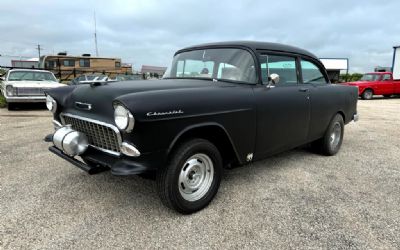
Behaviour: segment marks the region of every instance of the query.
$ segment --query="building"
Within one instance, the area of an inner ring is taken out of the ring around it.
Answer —
[[[391,67],[377,66],[374,68],[374,72],[392,72],[392,68]]]
[[[113,77],[118,74],[132,74],[132,64],[122,64],[120,58],[93,57],[89,54],[83,54],[80,56],[73,56],[69,55],[65,52],[61,52],[56,55],[46,55],[41,57],[39,63],[40,68],[43,68],[52,71],[56,76],[62,80],[70,80],[82,74],[87,74],[98,73],[105,74],[111,77]]]
[[[346,71],[346,75],[347,74],[349,69],[349,65],[348,58],[320,58],[320,60],[323,64],[327,71],[328,75],[329,78],[332,83],[338,83],[339,81],[340,74],[342,70]]]
[[[38,58],[29,58],[31,59],[21,60],[11,60],[11,65],[12,67],[27,68],[39,68],[39,62]]]
[[[156,77],[162,77],[166,71],[167,69],[167,67],[152,66],[146,65],[142,65],[141,72],[143,74],[152,75]]]

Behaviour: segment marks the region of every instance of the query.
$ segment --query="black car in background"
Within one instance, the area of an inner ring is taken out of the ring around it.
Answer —
[[[356,106],[358,97],[357,88],[330,84],[324,67],[316,56],[305,50],[281,44],[258,42],[225,42],[205,44],[189,47],[176,52],[171,67],[162,80],[135,81],[135,85],[128,81],[89,85],[71,86],[47,91],[47,105],[54,115],[55,133],[45,137],[55,145],[49,147],[50,151],[91,174],[109,169],[114,175],[148,174],[154,173],[160,198],[165,205],[181,213],[192,213],[206,207],[216,194],[219,187],[223,168],[250,163],[278,153],[307,143],[324,155],[335,155],[339,150],[343,141],[344,125],[358,118]]]

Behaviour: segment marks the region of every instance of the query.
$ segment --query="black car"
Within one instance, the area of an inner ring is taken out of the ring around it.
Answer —
[[[55,144],[50,147],[50,151],[91,174],[107,170],[116,175],[155,175],[159,196],[165,205],[181,213],[191,213],[206,207],[216,194],[219,187],[223,168],[246,164],[309,143],[323,155],[335,155],[341,147],[345,124],[357,119],[357,88],[330,84],[325,68],[313,54],[302,49],[280,44],[257,42],[226,42],[199,45],[186,48],[176,52],[171,66],[163,80],[103,83],[66,87],[47,91],[47,105],[54,115],[55,133],[45,138]]]

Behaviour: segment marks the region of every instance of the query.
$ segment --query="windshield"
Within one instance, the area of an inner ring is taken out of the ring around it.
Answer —
[[[363,81],[375,81],[379,80],[380,76],[379,74],[364,74],[360,80]]]
[[[56,79],[53,74],[49,72],[29,71],[15,71],[10,73],[8,77],[8,81],[52,81],[56,82]]]
[[[206,49],[204,50],[195,50],[181,53],[176,55],[173,60],[170,70],[165,73],[164,78],[207,78],[211,79],[235,81],[249,83],[256,83],[255,63],[252,56],[248,51],[240,49]]]

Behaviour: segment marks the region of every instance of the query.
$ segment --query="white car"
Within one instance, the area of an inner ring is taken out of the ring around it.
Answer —
[[[7,72],[1,83],[1,91],[6,100],[9,110],[14,108],[17,103],[36,102],[46,102],[46,97],[44,91],[55,88],[65,86],[64,84],[59,83],[53,73],[48,71],[43,70],[19,69],[12,69]]]

